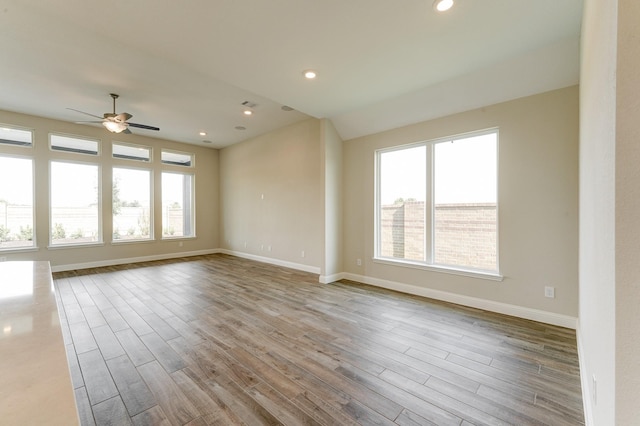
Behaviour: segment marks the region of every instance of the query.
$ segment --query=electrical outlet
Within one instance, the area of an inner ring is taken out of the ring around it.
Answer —
[[[597,382],[595,374],[592,377],[592,396],[594,405],[597,405]]]
[[[301,257],[304,258],[305,256],[305,252],[303,249],[301,252]]]
[[[362,266],[362,261],[361,259],[357,259],[356,262],[357,266]]]
[[[244,242],[244,248],[247,248],[247,242]]]
[[[261,245],[260,249],[263,250],[264,250],[264,245]]]
[[[267,249],[270,253],[272,249],[271,245],[268,245]]]
[[[546,286],[544,290],[544,293],[545,297],[550,298],[555,298],[555,289],[554,287]]]

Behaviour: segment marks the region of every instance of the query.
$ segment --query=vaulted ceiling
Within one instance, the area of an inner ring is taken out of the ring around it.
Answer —
[[[579,40],[583,0],[456,0],[454,7],[446,13],[436,13],[430,0],[192,0],[183,2],[164,0],[109,1],[81,0],[48,1],[36,0],[5,0],[0,3],[0,109],[69,121],[88,119],[67,107],[100,115],[113,109],[109,93],[120,94],[116,109],[134,114],[131,121],[160,127],[160,132],[132,129],[139,134],[220,148],[310,117],[331,119],[343,140],[420,121],[579,83]],[[244,101],[254,104],[252,117],[243,115]],[[314,69],[318,75],[315,80],[305,80],[303,70]]]

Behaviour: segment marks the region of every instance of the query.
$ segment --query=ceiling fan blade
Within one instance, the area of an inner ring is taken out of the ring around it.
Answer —
[[[126,113],[121,113],[115,116],[114,119],[117,122],[125,122],[129,119],[132,118],[132,115],[128,113],[124,112]]]
[[[90,113],[89,113],[75,109],[71,108],[66,108],[69,110],[70,110],[83,114],[100,119],[104,118]]]
[[[114,113],[104,113],[103,116],[104,119],[112,119],[116,117],[118,115]]]
[[[134,127],[139,128],[150,130],[158,131],[161,130],[157,127],[142,124],[132,123],[127,123],[130,127]]]

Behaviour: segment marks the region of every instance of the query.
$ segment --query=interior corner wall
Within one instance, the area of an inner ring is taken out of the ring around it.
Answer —
[[[615,235],[616,193],[615,181],[616,143],[616,90],[617,0],[586,0],[582,29],[580,103],[580,183],[579,318],[578,335],[586,424],[601,425],[615,425],[615,387],[616,367],[615,363],[616,309]],[[597,395],[594,386],[594,377],[597,384]]]
[[[621,425],[639,424],[640,378],[640,326],[640,313],[638,306],[640,299],[640,125],[640,72],[640,2],[636,0],[618,0],[618,22],[616,88],[615,211],[616,220],[615,243],[615,277],[616,281],[615,294],[616,313],[615,320],[615,384],[616,424]]]
[[[324,257],[324,213],[322,200],[323,186],[321,164],[321,123],[316,118],[303,121],[225,148],[220,151],[221,248],[237,255],[319,273]]]
[[[336,280],[342,271],[342,151],[342,141],[331,121],[327,119],[321,119],[322,164],[324,179],[323,197],[325,217],[324,222],[324,259],[321,274],[321,281],[328,282]]]
[[[347,275],[378,283],[398,283],[415,288],[464,296],[469,299],[489,301],[572,318],[574,328],[578,310],[578,86],[557,90],[351,140],[344,141],[344,269]],[[501,272],[505,277],[502,282],[379,263],[374,260],[374,157],[377,149],[430,140],[495,127],[499,128],[498,196],[499,200],[499,260]],[[544,286],[555,286],[556,299],[544,298]],[[357,267],[357,259],[362,259],[362,265]]]

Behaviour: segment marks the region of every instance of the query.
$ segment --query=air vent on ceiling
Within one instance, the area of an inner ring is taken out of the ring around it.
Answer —
[[[241,103],[243,104],[242,105],[248,108],[254,108],[258,105],[254,103],[249,101],[245,101]]]

